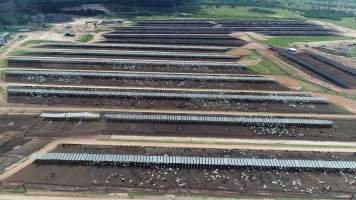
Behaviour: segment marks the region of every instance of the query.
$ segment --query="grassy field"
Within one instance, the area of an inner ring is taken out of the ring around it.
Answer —
[[[170,15],[157,15],[141,16],[138,18],[161,19],[185,18],[189,19],[192,18],[215,19],[241,20],[266,20],[287,19],[305,19],[304,17],[298,14],[298,12],[294,12],[289,10],[281,9],[265,9],[272,12],[268,13],[255,12],[255,7],[235,6],[222,6],[218,7],[214,6],[203,6],[200,10],[194,13],[185,13],[185,16],[182,16],[182,13],[173,13]]]
[[[264,44],[273,46],[282,47],[286,47],[290,46],[294,43],[303,42],[314,42],[329,41],[342,40],[346,40],[355,39],[351,37],[339,36],[279,36],[281,37],[276,37],[266,40],[262,41],[258,41]]]
[[[90,34],[83,34],[82,37],[81,35],[77,41],[80,42],[85,43],[90,41],[94,39],[94,35]]]
[[[260,61],[257,65],[247,66],[249,70],[255,73],[261,74],[280,75],[285,75],[285,72],[280,69],[280,68],[273,64],[270,60],[263,56],[259,54],[255,51],[251,51],[252,54],[243,58],[243,59],[248,60],[260,60]]]
[[[65,43],[65,42],[50,40],[30,40],[28,41],[27,41],[21,44],[20,47],[30,47],[45,43]]]
[[[353,48],[349,50],[347,54],[348,57],[356,57],[356,48]]]
[[[339,21],[335,20],[320,20],[323,21],[328,22],[336,25],[352,29],[356,30],[356,18],[349,17],[347,18],[343,18]],[[318,20],[317,18],[316,20]]]
[[[277,9],[267,9],[273,12],[272,14],[268,13],[254,12],[253,9],[255,7],[246,7],[238,6],[234,7],[224,6],[218,7],[210,6],[208,7],[204,7],[199,11],[201,12],[196,13],[195,17],[204,18],[208,18],[231,19],[245,19],[262,20],[285,19],[303,19],[303,17],[296,12],[291,11],[287,10]]]

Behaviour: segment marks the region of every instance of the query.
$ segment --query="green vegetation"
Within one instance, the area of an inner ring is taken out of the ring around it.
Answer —
[[[259,12],[254,12],[256,11],[254,7],[248,7],[236,6],[232,7],[228,6],[222,6],[218,7],[212,6],[205,6],[200,9],[200,11],[195,14],[194,17],[203,18],[209,18],[228,19],[233,20],[240,19],[238,20],[244,19],[263,20],[286,19],[303,19],[303,17],[301,16],[296,12],[291,11],[282,9],[273,9],[269,10],[274,13],[272,14],[268,13],[264,12],[265,13]]]
[[[299,84],[302,88],[303,91],[317,92],[320,93],[329,94],[333,95],[340,96],[351,99],[356,101],[356,94],[348,94],[341,92],[337,92],[325,87],[318,85],[317,85],[302,78],[298,78],[300,77],[296,78],[298,79]]]
[[[335,24],[339,26],[340,26],[356,30],[356,17],[345,17],[347,18],[343,18],[340,20],[321,20],[323,21]]]
[[[19,187],[17,188],[2,188],[0,189],[0,193],[25,193],[28,191],[23,187]]]
[[[316,42],[327,41],[342,40],[346,40],[355,39],[351,37],[339,36],[281,36],[279,37],[274,37],[270,39],[262,41],[259,41],[262,43],[268,45],[279,47],[287,47],[294,43],[301,42]]]
[[[248,10],[251,12],[259,13],[266,14],[276,14],[276,12],[272,10],[268,9],[256,8],[252,8]]]
[[[352,48],[348,51],[347,56],[350,57],[356,57],[356,48]]]
[[[83,34],[82,37],[81,35],[77,41],[80,42],[85,43],[90,41],[94,39],[94,35],[90,34]]]
[[[6,51],[6,46],[2,46],[1,48],[0,46],[0,54]]]
[[[7,65],[7,63],[5,59],[0,59],[0,69],[3,68],[5,68]]]
[[[16,56],[23,55],[27,53],[28,53],[28,51],[21,49],[16,49],[10,52],[10,56]]]
[[[97,28],[93,31],[96,33],[106,32],[110,30],[102,28],[101,28]]]
[[[326,19],[339,21],[343,18],[348,17],[352,17],[354,16],[353,13],[344,11],[326,10],[312,9],[311,9],[311,10],[304,11],[302,15],[305,17],[309,18]]]
[[[21,44],[20,47],[31,47],[42,44],[47,43],[66,43],[61,41],[47,40],[30,40],[28,41],[27,41]]]
[[[255,60],[260,62],[257,65],[247,66],[249,70],[255,73],[263,74],[280,75],[285,75],[285,72],[283,71],[269,60],[265,57],[259,54],[256,51],[252,51],[252,54],[242,59],[245,60]]]

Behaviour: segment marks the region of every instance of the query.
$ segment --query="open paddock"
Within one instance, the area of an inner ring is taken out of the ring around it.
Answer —
[[[351,74],[352,70],[348,71],[344,68],[337,67],[329,62],[324,61],[323,63],[320,58],[316,59],[315,55],[311,55],[307,53],[302,53],[294,54],[282,49],[276,49],[277,52],[287,60],[302,70],[311,75],[320,78],[320,79],[331,83],[341,87],[349,89],[356,88],[356,82],[355,75]]]
[[[213,39],[215,38],[209,39],[180,39],[172,38],[174,39],[166,38],[143,38],[139,37],[133,38],[120,38],[116,37],[114,38],[108,38],[105,40],[98,42],[101,43],[130,43],[137,44],[135,43],[148,44],[160,44],[181,45],[201,45],[222,46],[227,46],[236,48],[239,47],[243,46],[247,43],[245,41],[234,39]]]
[[[56,84],[91,85],[126,87],[146,87],[169,88],[190,88],[213,89],[267,90],[280,91],[290,90],[284,86],[279,84],[272,79],[256,75],[231,75],[213,74],[179,73],[159,73],[141,72],[107,71],[84,71],[42,70],[14,70],[10,69],[5,71],[5,81],[12,83],[24,83],[47,84]]]
[[[25,53],[21,56],[40,57],[72,57],[77,58],[103,58],[126,59],[139,59],[146,60],[144,59],[167,60],[174,60],[197,61],[202,61],[233,62],[238,60],[240,58],[237,56],[224,54],[222,53],[196,53],[192,54],[191,52],[186,53],[180,52],[149,51],[124,51],[102,50],[89,50],[67,49],[42,49],[36,48],[34,49],[27,49]]]
[[[260,34],[276,36],[286,36],[290,35],[291,36],[306,35],[310,36],[315,35],[315,36],[330,35],[335,35],[337,34],[333,31],[321,28],[311,27],[313,28],[305,27],[296,27],[289,29],[290,28],[280,27],[272,28],[270,27],[262,29],[263,28],[254,28],[232,27],[225,27],[207,28],[203,27],[197,28],[192,28],[186,27],[188,28],[178,27],[129,27],[125,28],[119,28],[112,32],[114,34],[230,34],[236,32],[255,32]]]
[[[231,62],[193,61],[182,61],[160,60],[151,60],[129,59],[99,59],[87,58],[49,57],[36,57],[17,56],[8,58],[8,68],[34,68],[57,69],[64,69],[97,70],[108,70],[113,71],[117,70],[122,71],[133,71],[156,72],[178,72],[193,73],[195,72],[206,73],[241,74],[250,73],[246,68],[247,67]]]
[[[77,136],[96,135],[100,134],[105,135],[117,135],[162,136],[185,137],[203,137],[226,138],[239,138],[282,139],[340,141],[355,141],[356,136],[353,130],[356,128],[355,124],[352,119],[332,119],[319,121],[314,118],[295,118],[265,117],[249,117],[222,115],[166,114],[143,113],[78,113],[42,113],[25,133],[26,136],[43,137],[60,137]],[[295,124],[286,124],[286,122],[291,122],[296,119]],[[168,119],[159,121],[160,118],[166,117]],[[319,122],[325,125],[315,124]],[[153,117],[157,120],[148,119]]]
[[[223,168],[216,166],[212,166],[204,168],[192,165],[190,167],[163,165],[159,166],[151,165],[122,165],[118,166],[102,165],[97,161],[87,165],[83,164],[79,165],[70,162],[64,163],[43,163],[35,162],[39,164],[31,164],[5,181],[9,182],[22,183],[27,187],[31,188],[56,190],[58,187],[67,190],[117,191],[125,190],[167,192],[181,193],[222,194],[246,194],[256,196],[262,195],[272,197],[290,196],[307,197],[349,197],[355,189],[354,183],[356,179],[355,172],[346,170],[344,171],[323,169],[321,170],[305,169],[287,170],[283,168],[279,169],[255,167]],[[137,155],[136,158],[143,157],[164,156],[166,159],[183,156],[199,157],[205,159],[210,157],[217,162],[219,158],[230,159],[253,159],[257,162],[261,159],[272,159],[276,161],[281,159],[307,161],[323,160],[330,161],[355,161],[353,155],[348,153],[335,153],[276,151],[259,151],[232,149],[231,150],[209,149],[179,148],[144,147],[110,146],[78,145],[68,145],[64,144],[55,149],[52,153],[83,153],[117,155]]]
[[[117,51],[122,50],[148,51],[146,50],[152,51],[179,52],[183,52],[188,53],[186,52],[211,53],[223,53],[231,49],[231,47],[227,47],[205,46],[195,46],[197,45],[192,46],[182,45],[152,44],[138,44],[140,43],[134,44],[123,43],[109,44],[98,43],[92,44],[81,44],[59,43],[48,43],[46,44],[38,45],[37,48],[44,48],[49,49],[47,48],[58,49],[83,49],[88,50],[92,49],[97,50],[113,50]]]
[[[214,111],[218,110],[233,111],[260,112],[293,113],[317,113],[321,114],[328,113],[328,114],[347,113],[346,111],[328,103],[327,99],[301,94],[293,94],[253,92],[228,92],[206,91],[181,91],[169,90],[147,89],[124,89],[98,88],[64,87],[20,86],[9,86],[7,89],[8,102],[15,103],[41,104],[54,105],[72,105],[95,106],[114,106],[118,108],[123,108],[156,109],[169,110],[173,109]]]

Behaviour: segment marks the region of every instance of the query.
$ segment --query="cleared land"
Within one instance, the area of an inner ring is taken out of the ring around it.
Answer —
[[[157,191],[166,193],[224,195],[318,197],[350,198],[355,190],[354,154],[345,152],[354,152],[355,130],[354,116],[323,98],[295,91],[277,82],[272,78],[256,74],[264,71],[285,75],[284,71],[278,69],[265,57],[254,51],[244,57],[262,59],[257,65],[247,67],[236,62],[241,56],[233,54],[249,42],[232,37],[232,32],[255,32],[260,34],[297,36],[301,34],[334,37],[338,32],[332,29],[302,21],[263,21],[157,20],[139,20],[134,27],[119,27],[113,32],[104,34],[104,39],[100,43],[80,44],[42,44],[33,48],[19,51],[8,59],[9,68],[5,73],[7,84],[6,97],[7,102],[0,110],[6,114],[0,116],[0,121],[4,134],[11,131],[16,132],[11,143],[8,135],[4,136],[4,153],[10,153],[17,146],[38,140],[31,150],[21,155],[22,163],[11,165],[1,177],[3,185],[19,188],[46,190],[112,192],[134,191],[147,192]],[[135,160],[115,162],[108,160],[113,153],[117,156],[126,154],[135,155]],[[85,153],[86,159],[78,162],[78,154],[68,160],[45,156],[67,156],[71,153]],[[43,154],[39,157],[27,157],[36,149],[43,153],[49,152],[67,154]],[[154,142],[148,147],[133,144],[142,142],[140,138],[147,142],[152,138]],[[243,158],[257,164],[230,164]],[[205,163],[187,163],[201,155]],[[119,146],[131,138],[135,140],[128,146]],[[334,167],[345,161],[349,161],[348,166]],[[221,164],[221,160],[231,162],[227,167]],[[166,144],[170,137],[177,145]],[[49,140],[55,140],[50,144],[40,148]],[[241,148],[236,148],[239,141],[243,141]],[[281,151],[294,148],[298,151]],[[311,144],[320,145],[312,149]],[[315,150],[332,152],[311,152]],[[108,154],[103,160],[102,154]]]

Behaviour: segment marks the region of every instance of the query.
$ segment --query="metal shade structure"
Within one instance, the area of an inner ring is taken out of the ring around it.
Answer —
[[[157,156],[135,155],[109,154],[98,154],[76,153],[34,153],[31,157],[37,164],[58,164],[56,163],[87,165],[87,164],[100,165],[109,165],[118,166],[128,164],[126,165],[141,166],[154,165],[174,167],[199,167],[203,168],[208,167],[235,168],[273,168],[296,169],[304,169],[319,170],[323,169],[330,170],[356,170],[356,161],[341,161],[337,160],[333,161],[329,160],[300,160],[278,159],[267,159],[245,158],[233,158],[211,157],[193,157],[171,156]]]

